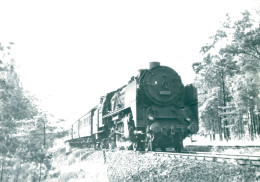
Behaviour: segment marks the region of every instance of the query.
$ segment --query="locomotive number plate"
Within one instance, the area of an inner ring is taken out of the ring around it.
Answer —
[[[171,95],[171,91],[160,91],[159,94],[162,95]]]

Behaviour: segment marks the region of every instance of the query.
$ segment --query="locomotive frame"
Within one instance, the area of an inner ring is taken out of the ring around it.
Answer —
[[[122,87],[105,95],[100,98],[100,103],[79,119],[71,126],[71,139],[67,141],[70,146],[101,148],[133,148],[133,150],[154,150],[159,147],[163,152],[168,147],[174,147],[176,152],[180,152],[183,147],[183,140],[190,134],[195,134],[198,130],[198,101],[196,88],[192,85],[183,85],[180,76],[172,68],[165,66],[161,66],[159,62],[150,62],[150,69],[141,69],[136,77],[132,77],[128,83]]]

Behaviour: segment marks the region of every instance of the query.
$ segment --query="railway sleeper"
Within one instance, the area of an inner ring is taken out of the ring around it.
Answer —
[[[260,161],[258,160],[251,160],[252,165],[255,166],[260,166]]]
[[[185,155],[173,153],[168,153],[156,152],[156,155],[161,156],[167,156],[171,158],[173,157],[176,158],[190,159],[195,160],[206,161],[211,162],[224,163],[244,165],[260,166],[260,162],[259,158],[253,159],[254,160],[247,158],[237,158],[227,157],[209,156],[198,156],[190,154],[189,155]]]

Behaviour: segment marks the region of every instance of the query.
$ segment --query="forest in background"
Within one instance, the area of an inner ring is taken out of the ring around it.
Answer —
[[[23,89],[22,84],[16,71],[16,65],[11,53],[13,43],[9,42],[6,46],[0,43],[0,182],[11,181],[39,181],[46,177],[47,171],[51,166],[48,158],[52,157],[48,153],[48,149],[53,146],[53,140],[64,136],[68,133],[62,127],[64,120],[60,119],[56,119],[49,113],[41,110],[37,103],[37,99],[28,92]]]
[[[228,15],[221,29],[217,30],[216,34],[211,37],[212,42],[202,47],[201,52],[204,58],[199,62],[193,63],[193,68],[196,74],[195,84],[198,88],[199,100],[200,126],[200,134],[211,134],[213,140],[217,134],[221,140],[242,139],[246,139],[253,140],[260,137],[260,105],[259,94],[260,82],[259,78],[260,60],[260,31],[259,24],[252,19],[250,13],[246,11],[242,13],[242,18],[235,21],[231,20]],[[48,149],[53,146],[53,142],[56,138],[60,138],[68,134],[62,127],[63,119],[56,120],[48,113],[40,109],[35,98],[28,92],[23,89],[22,84],[16,71],[16,65],[11,53],[13,42],[6,45],[0,44],[0,182],[5,181],[40,181],[46,177],[48,170],[51,166],[49,159]]]
[[[217,30],[215,35],[210,38],[211,42],[201,48],[201,53],[203,56],[203,60],[193,64],[193,68],[196,74],[195,84],[198,89],[200,122],[200,134],[210,134],[212,140],[218,139],[216,136],[221,140],[238,140],[242,139],[249,140],[254,140],[260,136],[260,78],[260,23],[252,18],[250,12],[246,11],[241,14],[241,18],[237,20],[232,20],[227,13],[226,19],[221,28]],[[258,18],[260,17],[259,11]]]

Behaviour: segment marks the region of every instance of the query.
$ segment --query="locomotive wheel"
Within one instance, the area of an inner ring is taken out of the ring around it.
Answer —
[[[183,148],[183,143],[180,139],[174,146],[175,151],[177,152],[181,152]]]
[[[149,140],[145,142],[145,147],[144,145],[145,151],[146,152],[151,151],[155,151],[155,142],[150,140]]]
[[[138,143],[137,142],[133,142],[133,151],[137,151],[138,145]]]
[[[145,152],[147,153],[149,150],[149,146],[148,142],[145,142]]]
[[[105,139],[101,140],[100,148],[103,149],[109,148],[108,147],[107,141],[108,140]]]
[[[145,146],[145,150],[147,153],[150,149],[150,151],[155,151],[155,147],[154,136],[153,132],[149,131],[148,133],[147,131]]]
[[[151,151],[155,151],[155,142],[154,141],[150,141],[150,149]]]
[[[116,138],[113,137],[109,138],[107,144],[108,142],[108,148],[111,149],[115,148],[116,144],[115,139]]]
[[[175,146],[174,148],[177,153],[181,152],[181,147],[179,146]]]
[[[183,141],[181,133],[175,133],[177,134],[173,135],[173,140],[172,140],[174,148],[176,152],[181,152],[183,148]]]
[[[115,145],[116,143],[116,148],[120,150],[120,149],[124,148],[122,146],[122,139],[120,134],[116,134],[116,141]]]
[[[166,146],[161,146],[160,148],[162,152],[165,152],[166,150]]]
[[[183,140],[180,140],[179,147],[179,151],[180,153],[183,149]]]
[[[113,149],[113,145],[114,147],[113,143],[109,142],[109,146],[108,147],[109,149]]]

